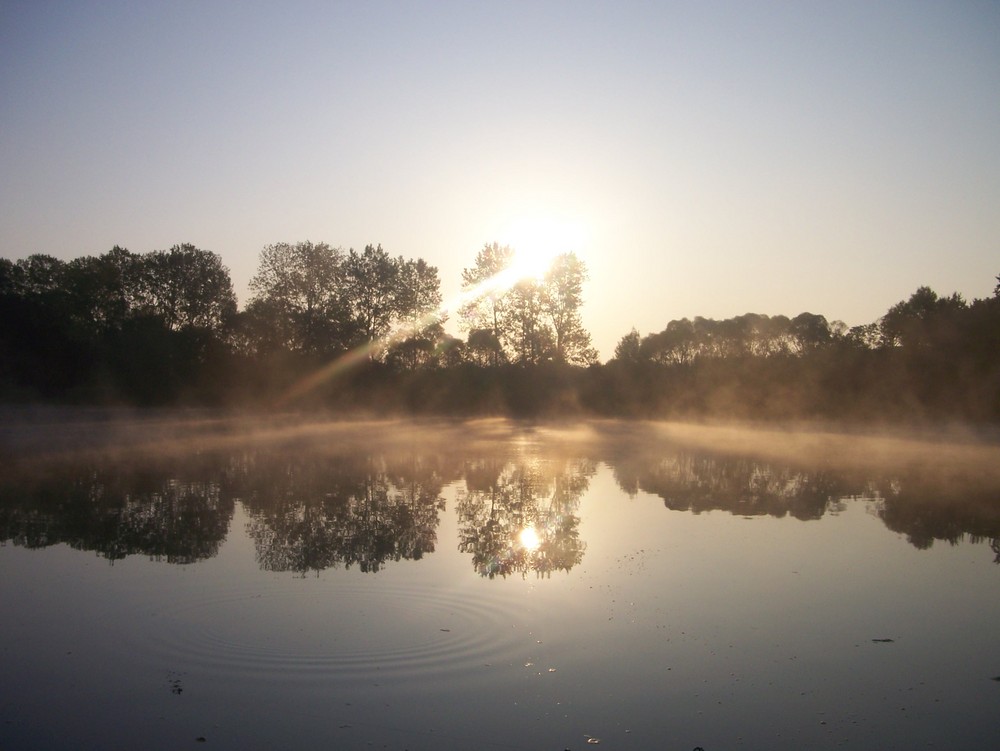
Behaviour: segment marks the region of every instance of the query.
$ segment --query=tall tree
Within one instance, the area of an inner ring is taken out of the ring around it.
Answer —
[[[583,325],[580,313],[583,283],[587,278],[586,266],[574,253],[568,252],[557,256],[544,278],[540,296],[541,310],[552,333],[554,360],[562,363],[589,364],[597,361],[597,354],[591,345],[590,335]]]
[[[641,338],[639,332],[633,327],[628,334],[622,336],[615,348],[614,356],[614,360],[621,363],[637,363],[640,359],[640,348]]]
[[[224,266],[219,255],[187,243],[173,246],[169,251],[156,251],[142,257],[142,307],[163,319],[169,329],[197,328],[221,334],[236,312],[236,300],[228,268]]]
[[[261,252],[258,270],[249,283],[253,293],[248,306],[254,319],[252,328],[261,339],[294,351],[325,355],[343,348],[347,331],[343,296],[344,252],[325,244],[306,241],[293,244],[281,243],[266,246]]]
[[[949,297],[941,298],[930,287],[922,286],[915,291],[908,300],[897,303],[883,316],[879,323],[884,347],[924,347],[929,345],[937,333],[951,324],[955,313],[966,308],[966,303],[959,294],[955,293]]]
[[[375,345],[389,333],[400,309],[399,283],[402,259],[393,259],[382,247],[368,244],[362,253],[350,250],[344,265],[345,279],[345,290],[356,321],[367,343],[371,346]],[[372,356],[377,356],[373,347]]]
[[[508,336],[508,313],[509,303],[508,288],[489,283],[499,274],[510,267],[514,254],[513,249],[508,245],[501,246],[496,242],[486,245],[477,254],[474,266],[462,270],[462,288],[471,298],[459,311],[464,328],[472,330],[479,329],[486,329],[490,331],[497,342],[503,342]],[[493,366],[499,364],[501,358],[494,356],[492,360]]]
[[[442,299],[437,268],[426,263],[423,259],[407,260],[400,259],[397,295],[397,308],[399,332],[393,345],[395,359],[410,370],[431,362],[436,345],[444,338],[443,322],[447,319],[440,308]]]
[[[790,335],[798,352],[811,352],[829,344],[834,337],[830,325],[825,316],[804,312],[790,320]]]
[[[551,358],[555,348],[555,342],[551,327],[545,319],[546,299],[544,288],[534,279],[524,279],[515,284],[508,294],[507,311],[508,324],[504,333],[504,340],[513,352],[515,361],[522,365],[533,365]]]
[[[428,264],[423,259],[400,261],[397,297],[400,320],[406,327],[408,336],[418,336],[428,333],[428,329],[442,325],[445,319],[440,310],[442,299],[437,268]]]

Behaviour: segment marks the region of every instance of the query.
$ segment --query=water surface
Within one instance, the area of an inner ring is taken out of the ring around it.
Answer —
[[[10,420],[2,430],[5,473],[0,483],[0,675],[0,749],[214,748],[563,749],[639,749],[987,747],[995,739],[1000,698],[1000,449],[978,442],[621,423],[534,427],[494,421],[467,424],[254,422],[161,414],[120,421],[100,415]]]

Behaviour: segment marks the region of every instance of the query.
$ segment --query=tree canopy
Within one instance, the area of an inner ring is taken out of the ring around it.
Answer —
[[[44,253],[0,262],[0,398],[7,401],[150,404],[312,405],[354,412],[541,415],[570,414],[658,417],[927,419],[1000,420],[1000,275],[991,298],[968,302],[957,294],[941,296],[924,285],[871,323],[850,328],[813,311],[789,316],[749,313],[721,320],[697,316],[671,320],[660,330],[643,335],[633,329],[621,337],[611,361],[600,366],[581,315],[588,269],[574,253],[558,254],[544,272],[520,277],[513,247],[486,243],[462,272],[463,295],[457,309],[464,342],[446,332],[439,270],[422,259],[394,256],[377,243],[346,251],[319,241],[268,244],[261,251],[246,307],[239,311],[229,272],[219,255],[187,243],[139,254],[117,245],[103,254],[64,261]]]

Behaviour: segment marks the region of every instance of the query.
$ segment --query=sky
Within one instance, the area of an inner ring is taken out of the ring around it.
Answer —
[[[243,305],[263,246],[308,240],[359,250],[369,243],[438,267],[446,299],[460,292],[462,272],[486,243],[549,244],[577,253],[589,270],[582,316],[603,361],[633,327],[645,336],[680,318],[812,312],[853,325],[871,323],[922,285],[971,300],[991,296],[1000,270],[1000,2],[892,0],[681,2],[210,2],[0,0],[0,256],[15,259],[42,252],[66,259],[104,253],[117,243],[139,254],[186,242],[222,255]],[[447,328],[462,336],[454,317]]]

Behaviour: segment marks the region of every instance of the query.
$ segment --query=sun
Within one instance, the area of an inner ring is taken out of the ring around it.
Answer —
[[[534,216],[520,218],[511,223],[503,241],[515,251],[510,269],[516,279],[543,279],[555,260],[558,256],[568,252],[579,252],[586,240],[586,233],[581,223],[548,217]]]

